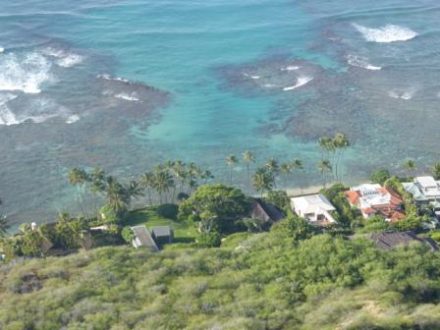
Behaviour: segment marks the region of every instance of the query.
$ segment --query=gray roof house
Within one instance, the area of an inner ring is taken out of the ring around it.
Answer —
[[[167,243],[172,243],[174,235],[173,231],[170,226],[157,226],[159,227],[154,227],[151,229],[152,235],[156,242],[160,244]]]
[[[154,252],[159,251],[159,249],[155,241],[150,233],[146,227],[142,225],[138,226],[131,227],[132,230],[134,235],[134,240],[133,238],[132,245],[136,248],[145,247],[150,249]]]
[[[284,212],[274,205],[266,202],[259,198],[255,198],[250,212],[250,217],[254,219],[258,219],[267,222],[275,222],[280,220],[284,218]]]
[[[406,232],[389,232],[375,233],[371,234],[369,238],[374,242],[377,247],[381,249],[388,250],[392,249],[398,246],[407,246],[415,242],[427,245],[432,251],[437,251],[438,249],[436,242],[429,238],[422,238],[418,237],[415,233],[410,231]]]

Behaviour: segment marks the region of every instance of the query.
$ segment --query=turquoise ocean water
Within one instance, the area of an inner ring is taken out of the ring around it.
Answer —
[[[0,194],[12,219],[18,221],[48,219],[60,210],[78,211],[73,196],[76,192],[67,185],[66,174],[69,168],[101,166],[115,174],[128,178],[139,174],[158,162],[170,159],[194,161],[211,168],[220,179],[225,176],[224,157],[231,153],[239,154],[248,149],[255,153],[260,163],[272,156],[283,159],[301,158],[307,168],[286,184],[293,187],[319,184],[316,162],[321,157],[315,142],[319,136],[343,130],[354,144],[346,158],[343,176],[349,183],[365,178],[371,169],[385,164],[396,170],[405,158],[415,158],[421,168],[439,158],[440,88],[440,3],[432,0],[385,0],[381,2],[337,0],[243,0],[180,1],[176,0],[80,0],[74,1],[18,0],[0,4]],[[242,167],[238,166],[236,180],[243,188],[247,188]]]

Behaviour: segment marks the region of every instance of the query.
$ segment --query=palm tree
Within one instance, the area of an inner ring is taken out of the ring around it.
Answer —
[[[186,164],[180,160],[177,161],[173,163],[175,164],[172,166],[172,172],[177,182],[179,182],[179,192],[184,192],[184,187],[185,183],[188,178],[189,174],[186,168]]]
[[[151,172],[147,172],[143,174],[140,179],[140,185],[146,190],[147,190],[148,201],[151,206],[153,202],[152,199],[152,194],[151,192],[153,188],[154,190],[154,174]]]
[[[255,158],[252,152],[250,151],[246,151],[242,154],[242,158],[245,164],[246,164],[247,177],[248,183],[250,180],[250,165],[253,163],[255,163]]]
[[[271,173],[274,179],[273,183],[275,188],[276,186],[276,180],[280,172],[280,166],[277,160],[273,158],[272,158],[264,165],[267,170]]]
[[[214,178],[214,176],[210,170],[206,170],[202,172],[201,178],[204,182],[205,185],[209,180],[215,179]]]
[[[343,153],[350,145],[350,143],[346,135],[343,133],[337,132],[339,133],[336,133],[333,139],[332,143],[335,150],[335,154],[334,167],[336,180],[339,180],[339,174],[338,172],[339,164],[341,160]]]
[[[252,183],[256,191],[262,195],[265,193],[263,192],[271,191],[273,188],[275,179],[272,172],[270,171],[265,167],[260,167],[262,168],[258,168],[252,178]]]
[[[403,167],[408,171],[408,176],[413,176],[414,172],[416,169],[416,164],[414,160],[410,159],[403,163]]]
[[[294,159],[290,164],[290,166],[292,170],[299,169],[303,169],[304,167],[303,163],[302,161],[298,159]]]
[[[175,186],[175,183],[173,177],[170,173],[169,171],[163,169],[157,168],[154,175],[154,185],[153,185],[156,191],[158,192],[161,205],[163,202],[163,197],[164,193],[166,202],[168,198],[167,195],[169,191],[169,190]]]
[[[237,163],[238,165],[238,160],[236,156],[232,154],[225,158],[225,160],[227,165],[230,169],[230,182],[232,185],[232,180],[233,168]]]
[[[434,164],[432,169],[432,173],[435,179],[436,180],[440,180],[440,162],[438,162]]]
[[[89,179],[87,172],[82,169],[76,168],[74,168],[70,170],[68,174],[68,180],[71,185],[80,185],[85,183],[90,180]]]
[[[318,170],[320,171],[323,181],[323,185],[324,189],[326,187],[327,179],[327,175],[332,172],[332,166],[330,161],[328,160],[321,160],[318,164]]]
[[[5,236],[7,235],[7,231],[10,227],[7,219],[5,215],[3,215],[0,211],[0,238]],[[0,200],[0,208],[2,205],[2,200]]]
[[[128,193],[127,189],[112,176],[108,176],[105,180],[105,192],[107,203],[114,211],[118,213],[127,209],[128,208],[131,196]]]

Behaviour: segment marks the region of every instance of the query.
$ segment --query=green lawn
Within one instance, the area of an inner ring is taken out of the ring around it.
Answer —
[[[129,217],[127,221],[127,225],[130,226],[140,225],[144,224],[149,229],[158,226],[170,226],[174,231],[174,243],[191,243],[195,242],[195,239],[198,234],[197,227],[193,224],[189,224],[185,222],[180,222],[169,219],[162,217],[156,212],[156,208],[151,207],[148,208],[131,211]]]

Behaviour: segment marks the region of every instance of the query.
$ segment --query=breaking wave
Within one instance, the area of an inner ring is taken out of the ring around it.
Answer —
[[[354,55],[349,54],[347,57],[347,60],[348,64],[352,66],[375,71],[380,70],[383,68],[379,66],[375,66],[369,63],[368,64],[368,59],[365,57]]]
[[[7,105],[8,102],[16,98],[17,98],[17,96],[12,94],[1,94],[0,97],[0,125],[5,125],[7,126],[17,124],[19,123],[16,118],[14,114],[9,108]]]
[[[57,103],[50,99],[44,98],[29,100],[29,103],[14,110],[9,106],[8,102],[16,99],[18,95],[8,94],[0,94],[0,125],[9,126],[21,124],[26,122],[41,123],[53,118],[61,118],[68,124],[74,123],[81,118],[77,115],[72,113],[66,108],[57,104]]]
[[[398,99],[407,100],[411,100],[417,91],[414,89],[409,89],[411,90],[398,91],[400,90],[393,90],[388,93],[388,94],[391,98]]]
[[[281,71],[295,71],[300,69],[300,67],[298,66],[292,65],[290,65],[284,68],[281,68]]]
[[[390,24],[377,28],[371,28],[367,27],[354,23],[352,24],[363,36],[365,40],[371,42],[384,43],[388,43],[402,41],[407,41],[415,38],[418,34],[414,31],[408,28]]]
[[[129,94],[127,93],[121,93],[114,95],[114,97],[120,99],[128,101],[135,102],[140,101],[140,100],[135,92]]]
[[[20,57],[14,53],[6,54],[0,58],[0,91],[21,91],[28,94],[37,94],[41,92],[41,85],[51,79],[50,71],[51,67],[51,63],[46,58],[40,54],[33,52]]]
[[[296,84],[292,86],[285,87],[284,86],[283,91],[291,91],[296,89],[305,85],[314,79],[312,78],[314,77],[304,76],[300,76],[302,77],[298,77]]]
[[[42,51],[44,55],[55,58],[55,64],[61,67],[68,68],[72,67],[83,62],[84,58],[84,57],[78,54],[73,53],[69,53],[63,50],[57,49],[50,47],[48,47]]]

